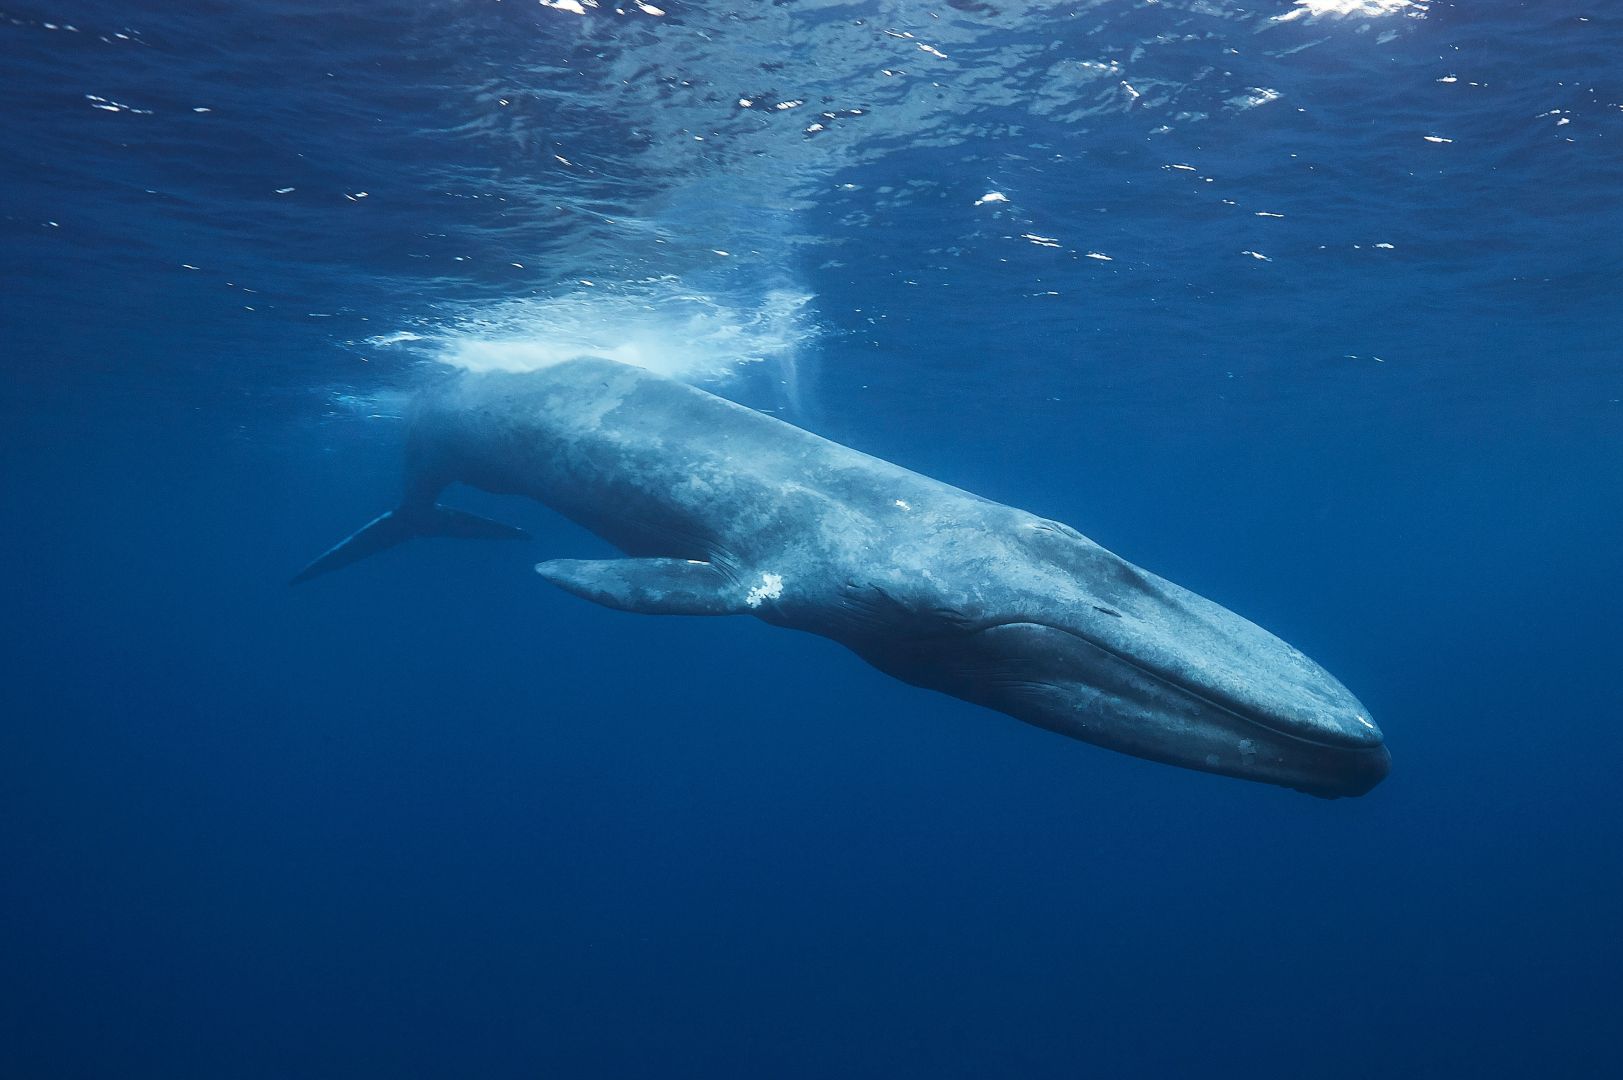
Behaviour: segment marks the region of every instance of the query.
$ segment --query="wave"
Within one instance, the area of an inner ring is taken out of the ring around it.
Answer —
[[[806,353],[819,334],[809,294],[786,288],[772,289],[748,301],[694,290],[675,276],[628,284],[582,281],[577,288],[559,295],[515,298],[474,305],[442,324],[380,335],[366,341],[373,348],[404,349],[426,360],[469,372],[529,372],[582,356],[604,357],[691,382],[726,382],[750,367],[761,367],[790,407],[802,408]]]

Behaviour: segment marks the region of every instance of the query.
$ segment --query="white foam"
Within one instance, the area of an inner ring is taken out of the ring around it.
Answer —
[[[1305,17],[1312,19],[1322,17],[1342,18],[1355,17],[1378,17],[1396,14],[1403,14],[1414,18],[1424,17],[1429,7],[1428,0],[1295,0],[1295,7],[1290,11],[1272,18],[1276,22],[1283,22]]]
[[[447,327],[419,338],[431,358],[447,365],[471,371],[528,372],[587,355],[604,357],[689,381],[725,377],[744,365],[769,362],[781,368],[785,383],[793,385],[799,354],[816,336],[817,328],[809,310],[810,296],[787,290],[768,291],[764,296],[730,300],[683,289],[676,279],[662,279],[614,289],[582,288],[555,296],[520,298],[500,302],[451,321]]]
[[[376,347],[386,347],[401,343],[418,341],[423,340],[423,336],[412,331],[402,330],[393,333],[375,336],[366,339],[366,343]]]

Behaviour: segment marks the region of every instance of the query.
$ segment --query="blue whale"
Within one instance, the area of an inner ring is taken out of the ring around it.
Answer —
[[[293,580],[305,581],[416,536],[516,537],[519,529],[437,504],[439,494],[452,483],[535,499],[596,533],[626,553],[622,560],[546,560],[535,567],[544,579],[581,597],[620,610],[653,614],[746,615],[839,641],[881,671],[1089,743],[1182,767],[1275,784],[1326,797],[1363,795],[1386,776],[1391,762],[1380,731],[1350,691],[1300,651],[1225,608],[1129,563],[1066,525],[991,501],[849,448],[692,386],[608,360],[584,357],[527,374],[468,374],[422,396],[409,429],[405,494],[400,504],[315,560]]]

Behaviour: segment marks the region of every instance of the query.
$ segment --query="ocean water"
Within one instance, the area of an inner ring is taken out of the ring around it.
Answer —
[[[25,0],[0,7],[0,485],[0,656],[0,1075],[7,1077],[1493,1077],[1613,1075],[1620,1026],[1623,887],[1623,567],[1623,13],[1604,3],[1229,0],[750,2],[77,3]],[[1365,798],[1332,801],[1118,756],[886,678],[830,642],[740,619],[635,618],[575,600],[529,572],[536,557],[605,557],[606,545],[535,504],[457,490],[452,502],[532,529],[533,545],[417,542],[294,590],[291,573],[396,498],[409,396],[459,369],[525,370],[587,352],[653,367],[947,482],[1069,522],[1112,549],[1263,624],[1322,662],[1369,704],[1393,751],[1393,774]]]

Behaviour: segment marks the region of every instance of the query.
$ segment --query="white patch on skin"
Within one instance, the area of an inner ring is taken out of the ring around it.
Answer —
[[[775,600],[780,599],[782,595],[784,582],[782,576],[776,573],[766,572],[761,575],[761,583],[752,587],[746,595],[745,600],[747,605],[752,608],[757,608],[766,600]]]
[[[1362,715],[1357,715],[1356,719],[1367,728],[1371,730],[1376,730],[1374,725]]]
[[[894,506],[904,511],[911,511],[911,506],[907,501],[900,499],[896,499],[894,502]]]

